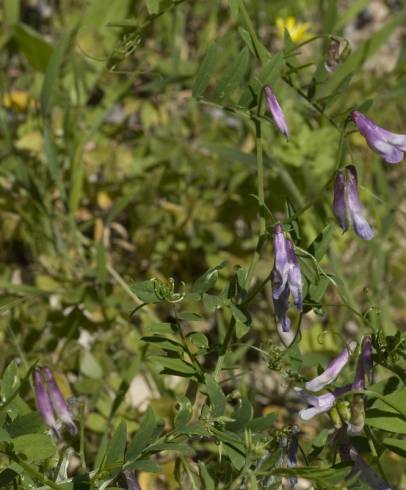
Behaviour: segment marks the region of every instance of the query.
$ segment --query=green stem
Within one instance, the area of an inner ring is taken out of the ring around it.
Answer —
[[[264,236],[266,231],[266,221],[264,215],[265,202],[264,193],[264,172],[263,149],[261,127],[261,122],[255,119],[256,147],[257,169],[257,188],[259,207],[259,226],[260,224],[259,235],[257,245],[249,267],[245,283],[246,287],[249,287],[257,264],[259,259],[264,240]],[[259,101],[259,107],[262,105]]]

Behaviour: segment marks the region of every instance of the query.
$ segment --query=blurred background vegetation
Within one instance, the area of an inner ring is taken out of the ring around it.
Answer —
[[[124,416],[130,431],[135,431],[148,402],[170,424],[175,404],[174,394],[184,392],[185,382],[180,378],[160,375],[139,338],[149,321],[170,319],[170,307],[142,309],[132,320],[129,313],[140,303],[131,288],[136,281],[174,278],[177,291],[190,284],[208,268],[226,262],[220,273],[219,287],[226,285],[236,266],[248,267],[256,244],[259,224],[257,219],[255,137],[251,121],[234,108],[258,68],[252,59],[247,65],[244,81],[216,105],[192,96],[195,75],[212,40],[218,45],[215,70],[205,94],[215,94],[216,83],[245,45],[243,32],[227,1],[147,0],[3,0],[0,15],[0,102],[0,312],[1,371],[15,357],[24,365],[36,359],[55,368],[66,392],[87,400],[86,435],[90,462],[95,456],[102,437]],[[270,123],[263,128],[266,204],[277,219],[286,219],[286,199],[295,210],[313,203],[300,217],[300,246],[306,249],[323,228],[334,221],[331,209],[332,189],[323,187],[335,168],[340,135],[336,127],[354,106],[363,107],[379,124],[395,132],[406,133],[406,93],[405,6],[403,1],[254,0],[245,2],[259,39],[272,54],[284,47],[285,28],[296,45],[322,33],[347,37],[353,50],[352,64],[339,67],[333,78],[311,83],[325,58],[326,42],[324,37],[302,46],[291,58],[289,67],[307,66],[277,80],[274,87],[287,117],[292,139],[286,142]],[[344,235],[337,226],[322,267],[339,278],[349,305],[358,312],[369,312],[371,320],[389,336],[406,329],[405,312],[406,161],[394,167],[383,163],[354,131],[345,148],[345,161],[356,165],[360,175],[361,197],[377,235],[371,243],[361,242],[351,231]],[[295,420],[289,388],[248,345],[271,349],[279,345],[273,314],[270,284],[251,305],[252,329],[229,361],[241,369],[240,391],[256,390],[257,413],[277,410],[281,425]],[[335,288],[328,287],[317,307],[304,316],[301,346],[304,372],[341,350],[340,338],[348,339],[366,331],[359,317],[344,305]],[[215,340],[225,320],[203,309],[193,327]],[[272,246],[267,243],[256,272],[257,281],[266,277],[273,265]],[[143,475],[143,489],[155,488],[151,475]],[[393,466],[393,479],[400,484],[400,464]],[[311,424],[304,429],[311,439],[319,427]],[[399,463],[399,455],[387,452],[388,462]],[[163,457],[170,476],[173,459]],[[168,488],[177,488],[172,476],[166,477]],[[33,398],[28,387],[25,399],[33,406]]]

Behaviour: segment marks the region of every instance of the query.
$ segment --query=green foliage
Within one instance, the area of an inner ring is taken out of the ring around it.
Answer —
[[[404,48],[397,33],[406,15],[405,7],[386,12],[384,21],[360,28],[356,17],[369,3],[357,0],[345,7],[336,1],[252,2],[187,2],[183,0],[103,1],[24,2],[5,0],[2,6],[0,135],[2,164],[0,170],[0,338],[2,346],[0,385],[0,488],[121,488],[124,471],[135,471],[143,490],[168,489],[276,489],[295,477],[311,481],[315,489],[363,488],[338,450],[338,431],[354,403],[355,393],[344,394],[336,408],[305,423],[297,414],[304,406],[294,389],[320,373],[350,341],[373,336],[373,377],[363,394],[365,425],[349,440],[364,460],[393,488],[406,488],[402,469],[406,451],[404,295],[404,163],[389,167],[369,149],[348,118],[354,106],[397,133],[405,133]],[[303,282],[303,312],[290,308],[291,335],[278,331],[271,286],[274,224],[280,223],[294,244]],[[335,224],[331,208],[335,170],[352,162],[358,168],[361,201],[377,234],[372,242],[361,242],[351,229],[343,234]],[[50,365],[79,432],[73,435],[58,418],[59,440],[41,417],[31,381],[34,367]],[[351,36],[352,54],[330,74],[324,65],[329,36]],[[278,132],[264,96],[264,86],[271,85],[286,116],[290,132],[288,141]],[[353,382],[358,350],[331,386],[331,390]],[[287,461],[299,425],[298,464]],[[288,25],[288,16],[295,16],[297,31]]]

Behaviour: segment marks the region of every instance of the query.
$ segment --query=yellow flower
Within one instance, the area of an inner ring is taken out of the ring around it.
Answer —
[[[299,43],[305,41],[311,37],[311,35],[308,31],[311,25],[308,23],[297,22],[293,16],[290,16],[285,19],[280,17],[276,18],[276,26],[278,30],[279,35],[283,40],[285,29],[287,30],[291,38],[294,43]]]
[[[25,111],[28,107],[30,99],[30,95],[27,91],[16,90],[6,93],[3,97],[3,106],[8,109],[15,109],[21,111]]]

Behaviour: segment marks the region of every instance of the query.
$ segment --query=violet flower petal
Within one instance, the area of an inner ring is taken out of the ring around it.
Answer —
[[[315,392],[319,391],[332,382],[336,379],[342,370],[348,362],[350,356],[354,351],[356,347],[356,342],[350,342],[347,348],[346,346],[343,350],[336,358],[332,360],[322,374],[321,374],[305,384],[305,388],[310,391]]]
[[[59,388],[53,375],[51,371],[48,367],[44,367],[42,370],[48,386],[48,392],[51,402],[53,408],[55,413],[60,420],[66,424],[69,430],[72,435],[76,435],[78,431],[63,395]]]
[[[363,209],[358,196],[358,181],[356,168],[352,165],[348,165],[346,168],[347,174],[347,190],[346,195],[348,212],[350,216],[352,224],[356,233],[365,240],[371,240],[375,234],[365,218]]]
[[[269,110],[276,125],[282,134],[284,134],[288,139],[289,133],[285,117],[283,112],[270,86],[265,86],[265,92],[266,98]]]
[[[35,393],[37,405],[39,412],[44,422],[47,426],[51,428],[55,435],[59,438],[59,433],[57,429],[57,424],[54,415],[54,413],[44,380],[42,379],[41,372],[40,368],[35,368],[32,373]]]
[[[280,277],[274,284],[279,286],[273,287],[273,298],[278,300],[281,294],[285,291],[285,287],[287,283],[288,279],[289,271],[290,264],[289,263],[287,247],[287,241],[284,235],[282,226],[280,224],[276,224],[274,230],[274,250],[275,260],[274,269],[279,273]]]
[[[352,111],[351,116],[359,131],[365,138],[369,147],[383,158],[387,162],[392,164],[399,163],[404,157],[404,153],[406,150],[406,135],[397,134],[384,129],[379,126],[366,116],[358,111]]]
[[[288,282],[291,293],[292,293],[293,301],[298,311],[302,311],[303,306],[302,289],[302,280],[300,267],[296,256],[292,242],[290,240],[286,240],[287,255],[289,263]]]
[[[305,391],[299,388],[295,388],[295,390],[302,399],[310,405],[312,405],[312,407],[300,410],[299,415],[300,418],[305,421],[309,420],[315,416],[328,411],[333,407],[338,397],[352,390],[352,385],[350,384],[343,387],[336,389],[332,392],[317,396],[306,393]]]

